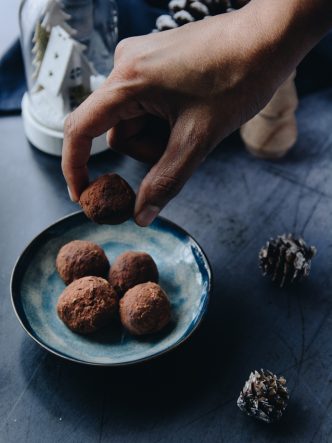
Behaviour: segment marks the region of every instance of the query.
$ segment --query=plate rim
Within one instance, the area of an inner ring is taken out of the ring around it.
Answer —
[[[15,287],[18,278],[17,274],[24,258],[43,235],[54,226],[70,218],[78,217],[84,215],[83,210],[78,210],[62,217],[53,222],[37,234],[24,248],[16,260],[11,274],[10,283],[11,304],[15,314],[21,326],[28,336],[36,342],[40,346],[52,354],[65,360],[78,364],[99,367],[107,367],[130,366],[152,360],[175,349],[189,339],[200,325],[207,310],[209,303],[213,286],[213,277],[212,268],[209,260],[203,249],[194,237],[179,225],[163,216],[158,216],[157,219],[168,225],[186,236],[195,244],[198,249],[200,254],[203,259],[208,276],[208,282],[204,302],[194,325],[187,335],[181,337],[174,343],[162,350],[152,355],[135,359],[130,361],[108,363],[102,362],[94,362],[82,360],[78,358],[72,357],[52,348],[30,332],[20,315],[16,306],[17,300],[20,296]]]

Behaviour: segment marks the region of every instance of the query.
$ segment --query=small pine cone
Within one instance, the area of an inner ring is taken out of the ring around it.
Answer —
[[[176,22],[178,26],[181,26],[191,22],[195,21],[194,17],[187,11],[186,10],[182,10],[175,13],[173,16],[174,21]]]
[[[231,7],[235,9],[239,9],[246,5],[246,4],[250,2],[250,0],[230,0],[231,6]]]
[[[169,3],[169,7],[170,15],[162,15],[157,19],[156,26],[157,31],[162,31],[171,29],[202,19],[211,15],[214,15],[226,12],[230,5],[228,0],[171,0]]]
[[[170,15],[165,14],[160,16],[159,16],[156,21],[156,27],[157,31],[163,31],[173,29],[179,26],[177,24]]]
[[[261,369],[261,371],[255,371],[251,373],[243,388],[237,401],[237,404],[241,411],[245,412],[248,415],[268,423],[272,423],[280,419],[287,405],[289,398],[288,391],[286,385],[286,381],[284,377],[278,377],[271,372],[270,371]]]
[[[201,1],[179,0],[171,0],[169,4],[169,9],[173,16],[177,13],[182,11],[186,11],[192,16],[194,20],[199,20],[204,18],[210,15],[210,12],[207,6]]]
[[[312,246],[308,247],[302,238],[297,239],[291,234],[286,235],[284,234],[267,242],[265,247],[262,248],[259,253],[259,262],[264,275],[270,275],[273,281],[279,284],[281,288],[286,283],[291,283],[295,281],[300,281],[308,276],[310,272],[311,260],[316,253],[316,248]]]
[[[210,12],[211,15],[215,15],[219,14],[224,13],[226,12],[230,5],[230,1],[228,0],[199,0],[203,3],[209,8]]]
[[[196,20],[200,20],[210,15],[210,12],[208,8],[203,2],[199,1],[193,1],[190,5],[190,12],[195,19]]]
[[[169,10],[173,13],[175,13],[182,10],[185,10],[187,6],[188,2],[188,0],[171,0],[168,5]]]

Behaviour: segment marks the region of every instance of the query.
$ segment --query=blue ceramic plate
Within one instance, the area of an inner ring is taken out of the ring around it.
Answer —
[[[66,359],[86,364],[107,366],[131,364],[150,359],[168,351],[177,346],[189,337],[199,324],[207,307],[211,283],[211,273],[209,264],[202,250],[193,238],[176,225],[160,217],[148,228],[140,228],[131,220],[118,226],[97,225],[88,220],[81,211],[64,218],[47,228],[32,241],[19,258],[12,275],[11,287],[13,307],[21,324],[27,333],[38,343],[51,352]],[[172,304],[172,321],[161,333],[141,338],[130,336],[118,323],[89,336],[81,336],[70,331],[57,316],[56,309],[57,300],[65,286],[55,270],[55,262],[58,251],[63,244],[75,239],[86,239],[97,243],[103,248],[111,263],[117,255],[127,250],[139,250],[147,252],[154,258],[160,273],[160,284],[166,291]]]

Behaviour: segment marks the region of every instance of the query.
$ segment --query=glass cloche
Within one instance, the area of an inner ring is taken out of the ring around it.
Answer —
[[[23,0],[20,9],[20,20],[21,42],[27,81],[28,91],[24,96],[22,104],[22,113],[26,135],[33,145],[45,152],[56,155],[61,155],[63,136],[63,128],[65,117],[105,80],[113,68],[113,57],[118,35],[117,28],[117,9],[115,0]],[[92,152],[96,153],[106,149],[105,137],[102,136],[94,140]]]

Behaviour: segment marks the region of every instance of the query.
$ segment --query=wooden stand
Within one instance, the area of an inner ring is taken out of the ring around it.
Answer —
[[[253,118],[241,127],[240,134],[249,152],[258,157],[269,159],[279,158],[285,155],[295,143],[297,138],[297,125],[295,113],[298,103],[298,99],[294,81],[295,71],[279,88],[274,95],[268,105]]]

